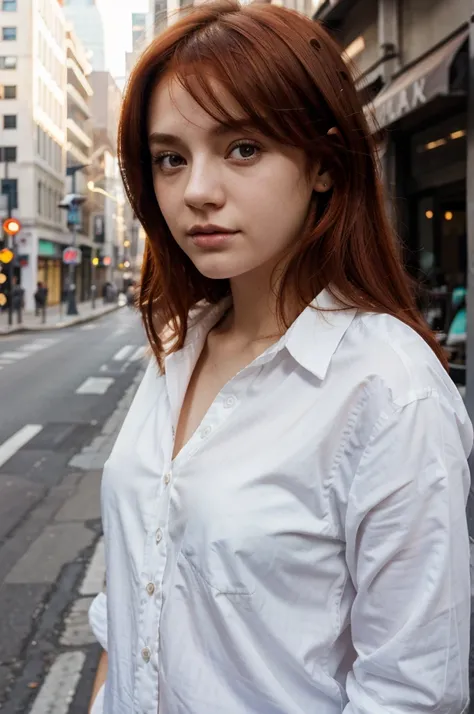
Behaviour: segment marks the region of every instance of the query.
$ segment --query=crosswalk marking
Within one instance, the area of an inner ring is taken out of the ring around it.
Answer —
[[[67,714],[71,702],[74,696],[85,662],[85,654],[79,651],[61,653],[52,666],[30,711],[30,714]]]
[[[135,361],[142,359],[145,354],[146,350],[146,346],[140,346],[135,352],[130,359],[131,359],[132,362]]]
[[[108,378],[90,377],[76,390],[76,394],[100,395],[105,394],[109,387],[116,381],[112,378]]]
[[[17,432],[0,446],[0,467],[4,465],[17,451],[25,445],[40,432],[44,428],[40,425],[26,425]]]
[[[133,351],[134,347],[133,345],[127,345],[123,347],[115,354],[114,358],[113,356],[114,361],[121,361],[126,359],[130,353],[131,352]]]
[[[38,338],[32,342],[21,346],[14,350],[2,352],[0,352],[0,369],[4,367],[21,361],[59,342],[59,338]]]
[[[29,355],[22,352],[14,351],[10,352],[4,352],[0,354],[0,358],[4,359],[5,360],[12,360],[14,361],[24,359],[28,357]]]

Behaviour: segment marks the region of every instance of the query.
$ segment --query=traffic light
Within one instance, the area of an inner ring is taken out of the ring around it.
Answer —
[[[16,236],[21,228],[21,222],[16,219],[11,217],[6,219],[3,223],[3,229],[6,234],[10,236]]]
[[[4,264],[8,264],[9,263],[13,260],[14,256],[13,252],[9,249],[8,248],[4,248],[0,250],[0,262]]]
[[[4,273],[0,272],[0,291],[3,290],[3,286],[7,280],[7,276]],[[7,298],[5,294],[2,292],[0,292],[0,307],[4,307],[7,302]]]

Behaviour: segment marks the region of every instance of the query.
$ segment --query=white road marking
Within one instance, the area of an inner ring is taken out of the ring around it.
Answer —
[[[132,345],[126,345],[117,352],[114,357],[113,356],[114,361],[121,361],[127,358],[134,348],[134,346]]]
[[[107,364],[100,366],[100,371],[103,372],[109,371],[107,370],[109,369]]]
[[[74,696],[81,674],[85,660],[85,656],[84,652],[75,651],[64,653],[58,656],[51,668],[29,714],[66,714],[69,710],[69,706]]]
[[[79,329],[84,330],[93,330],[97,328],[99,326],[95,324],[91,324],[87,323],[89,324],[84,325]]]
[[[7,440],[0,446],[0,467],[4,465],[16,452],[26,444],[40,432],[41,432],[44,426],[38,425],[26,425]]]
[[[59,339],[47,338],[39,338],[33,342],[22,346],[20,349],[24,352],[32,353],[41,351],[59,342]]]
[[[0,358],[0,365],[6,366],[9,365],[13,364],[14,362],[10,360],[5,360]]]
[[[76,391],[77,394],[104,394],[115,380],[112,378],[103,378],[89,377]]]
[[[27,358],[30,355],[19,352],[13,351],[11,352],[6,352],[0,353],[0,359],[6,359],[15,361]]]
[[[133,361],[137,361],[143,358],[145,354],[147,348],[146,346],[142,346],[137,349],[130,359],[133,363]]]
[[[81,595],[88,596],[94,596],[103,590],[104,586],[105,566],[105,551],[103,538],[101,538],[97,544],[92,558],[87,569],[86,573],[79,591]]]

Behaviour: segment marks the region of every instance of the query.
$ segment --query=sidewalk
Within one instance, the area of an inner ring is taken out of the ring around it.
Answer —
[[[42,316],[35,316],[34,312],[24,312],[22,316],[22,323],[17,325],[17,315],[14,313],[12,326],[8,326],[8,311],[0,312],[0,335],[29,331],[40,331],[60,329],[92,321],[101,317],[122,307],[124,305],[118,303],[104,304],[102,299],[97,299],[94,309],[91,301],[82,302],[78,304],[78,315],[72,316],[66,315],[67,305],[48,307],[46,313],[46,321],[43,325]]]

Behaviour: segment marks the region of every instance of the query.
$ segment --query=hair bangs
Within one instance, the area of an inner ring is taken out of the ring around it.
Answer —
[[[314,144],[314,124],[311,132],[301,133],[301,125],[308,116],[308,104],[298,91],[298,85],[284,72],[285,58],[281,58],[282,72],[275,72],[271,55],[265,53],[263,37],[249,37],[244,28],[236,27],[223,23],[218,26],[201,29],[176,48],[167,70],[208,114],[217,122],[236,129],[248,126],[281,143],[298,147],[310,152]],[[282,53],[290,50],[282,42]],[[321,109],[319,119],[325,112]]]

